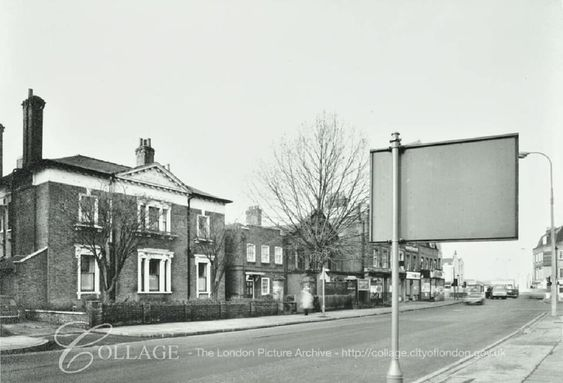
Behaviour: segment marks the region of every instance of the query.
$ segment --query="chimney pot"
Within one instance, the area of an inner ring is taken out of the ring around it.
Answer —
[[[28,89],[28,98],[22,102],[23,112],[23,167],[29,167],[32,163],[42,160],[43,125],[43,111],[45,104],[44,100],[37,96],[33,95],[33,89]]]
[[[142,166],[154,163],[154,155],[155,151],[150,145],[150,139],[146,139],[140,138],[140,146],[135,150],[137,161],[137,166]]]
[[[259,206],[255,205],[257,206],[251,206],[247,209],[246,214],[246,224],[248,225],[261,226],[262,224],[262,210]]]

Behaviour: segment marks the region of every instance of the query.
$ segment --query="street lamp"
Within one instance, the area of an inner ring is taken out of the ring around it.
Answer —
[[[550,203],[551,225],[550,232],[551,230],[551,244],[552,268],[551,279],[552,283],[551,288],[551,308],[552,310],[551,315],[556,317],[557,305],[557,267],[556,263],[557,259],[556,256],[554,216],[554,204],[553,181],[553,169],[552,162],[549,156],[541,152],[519,152],[519,158],[522,159],[526,158],[529,154],[535,154],[540,155],[547,159],[549,163],[550,177]]]

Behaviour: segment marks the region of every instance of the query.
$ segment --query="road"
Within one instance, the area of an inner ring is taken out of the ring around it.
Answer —
[[[66,355],[58,351],[6,356],[2,356],[1,374],[2,382],[252,382],[292,382],[296,381],[323,382],[384,382],[389,363],[390,327],[390,315],[375,316],[287,326],[256,330],[177,338],[158,339],[108,346],[73,349]],[[484,306],[453,305],[447,307],[400,313],[400,350],[407,355],[401,357],[401,367],[407,382],[432,372],[507,335],[550,307],[537,300],[521,298],[495,301],[488,300]],[[86,367],[84,370],[73,374],[63,373],[61,367],[70,371]],[[73,359],[80,352],[84,354]]]

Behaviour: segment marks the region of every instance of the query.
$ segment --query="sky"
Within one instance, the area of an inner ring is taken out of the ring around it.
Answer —
[[[281,137],[290,137],[323,112],[336,113],[343,122],[363,132],[372,148],[388,147],[392,132],[399,132],[404,142],[433,142],[519,132],[520,150],[545,152],[553,159],[556,224],[563,224],[562,194],[563,144],[563,16],[561,0],[533,0],[305,1],[143,1],[1,0],[0,5],[0,120],[4,127],[4,175],[13,169],[22,152],[22,103],[30,87],[47,102],[44,113],[44,157],[53,158],[81,154],[133,166],[139,138],[151,138],[158,162],[171,165],[171,170],[187,184],[234,201],[227,209],[226,222],[244,221],[244,210],[254,202],[247,190],[258,162],[268,160]],[[443,244],[444,257],[457,252],[465,261],[466,277],[483,279],[516,278],[523,280],[532,272],[532,249],[550,223],[548,162],[537,155],[519,161],[519,239],[515,241]]]

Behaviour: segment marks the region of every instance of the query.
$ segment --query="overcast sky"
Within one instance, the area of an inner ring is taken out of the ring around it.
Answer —
[[[400,132],[404,143],[419,140],[429,142],[519,132],[521,150],[542,151],[553,157],[555,173],[556,224],[563,223],[562,145],[563,141],[563,14],[560,0],[320,1],[47,1],[4,1],[0,2],[0,122],[7,128],[4,137],[4,173],[11,171],[22,152],[22,103],[30,87],[47,102],[44,114],[44,157],[52,158],[81,154],[134,166],[138,137],[151,138],[158,162],[171,165],[171,170],[188,184],[234,201],[227,209],[227,221],[243,220],[246,207],[252,202],[244,189],[258,161],[269,158],[275,143],[324,111],[337,113],[343,121],[365,132],[372,148],[386,147],[393,131]],[[465,262],[467,277],[484,278],[524,277],[532,271],[531,250],[549,223],[549,182],[547,161],[532,156],[520,162],[520,237],[519,241],[444,244],[444,256],[450,256],[455,249]]]

